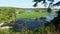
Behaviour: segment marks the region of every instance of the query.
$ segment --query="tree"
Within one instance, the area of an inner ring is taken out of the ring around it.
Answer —
[[[60,6],[60,1],[54,4],[52,5],[55,6]]]
[[[58,16],[54,18],[51,22],[52,22],[55,26],[57,29],[58,27],[60,23],[59,24],[60,20],[60,10],[57,12]],[[58,3],[53,4],[54,0],[47,0],[48,1],[50,1],[48,8],[49,9],[47,10],[50,14],[51,10],[52,5],[53,7],[56,6],[60,6],[60,1],[56,2]],[[34,0],[34,2],[37,2],[32,6],[36,7],[39,2],[43,1],[44,6],[46,7],[47,4],[46,0],[38,0]]]
[[[59,15],[50,22],[53,23],[55,25],[56,29],[58,29],[60,24],[60,8],[58,12],[57,12],[58,14]]]
[[[0,11],[0,23],[4,22],[2,23],[6,22],[9,23],[7,22],[14,21],[16,16],[14,15],[16,15],[15,10],[16,9],[11,8],[1,8]]]
[[[19,9],[19,14],[24,13],[24,10],[22,8],[20,11]]]
[[[46,0],[35,0],[32,2],[37,2],[32,6],[36,7],[39,2],[43,1],[43,4],[46,4],[44,5],[45,7],[47,3]],[[51,2],[50,3],[49,5],[52,5],[54,1],[55,0],[47,0]]]
[[[33,2],[37,2],[32,6],[35,7],[37,6],[39,2],[43,1],[44,6],[46,7],[46,6],[48,2],[49,1],[50,1],[48,8],[48,11],[46,12],[52,12],[50,11],[52,6],[59,6],[60,5],[60,1],[54,4],[53,5],[54,0],[48,0],[47,1],[46,3],[46,0],[33,0]]]
[[[37,2],[32,6],[36,7],[39,2],[43,1],[43,4],[46,4],[43,6],[46,6],[48,1],[50,1],[49,6],[49,7],[53,4],[54,7],[55,6],[57,5],[58,7],[60,5],[60,1],[54,4],[52,3],[55,1],[53,0],[47,0],[47,3],[46,0],[33,0],[33,2]]]

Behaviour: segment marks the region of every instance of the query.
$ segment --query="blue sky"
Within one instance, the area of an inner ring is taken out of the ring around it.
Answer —
[[[0,7],[13,7],[24,8],[34,8],[33,6],[34,2],[31,2],[34,0],[0,0]],[[36,8],[43,8],[45,7],[41,4],[43,3],[39,3],[37,7]],[[54,3],[58,2],[59,1],[60,1],[60,0],[54,0],[56,1]]]

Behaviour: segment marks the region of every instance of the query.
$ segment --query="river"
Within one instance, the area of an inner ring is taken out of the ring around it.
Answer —
[[[57,13],[52,13],[54,14],[48,13],[44,15],[47,17],[45,18],[39,19],[41,18],[37,19],[31,19],[25,18],[27,19],[22,18],[18,18],[16,19],[16,23],[17,23],[14,28],[18,30],[21,29],[22,31],[23,27],[27,27],[27,29],[34,31],[39,27],[44,25],[45,23],[49,22],[54,19],[54,18],[58,16]]]

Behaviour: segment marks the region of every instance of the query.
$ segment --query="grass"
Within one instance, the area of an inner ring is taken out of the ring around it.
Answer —
[[[48,13],[46,12],[34,12],[34,11],[30,13],[24,13],[18,14],[17,13],[16,18],[37,18],[46,17],[43,15]]]

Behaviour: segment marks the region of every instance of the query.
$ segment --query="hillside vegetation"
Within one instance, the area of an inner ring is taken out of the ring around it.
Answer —
[[[15,10],[14,8],[0,8],[0,23],[9,22],[15,20],[16,17],[14,16],[16,15]]]
[[[39,8],[40,9],[33,9],[29,8],[31,9],[24,8],[26,9],[20,8],[13,8],[7,7],[9,8],[3,7],[1,7],[0,10],[0,23],[10,23],[11,21],[15,21],[16,18],[38,18],[45,17],[47,16],[43,16],[49,12],[45,11],[44,10]],[[7,28],[1,29],[0,27],[0,34],[60,34],[59,28],[57,31],[55,30],[56,28],[52,23],[52,21],[50,25],[48,22],[48,25],[44,25],[41,27],[37,28],[37,30],[35,31],[28,30],[27,28],[23,28],[23,31],[20,32],[19,30],[19,32],[9,28]],[[55,13],[53,12],[52,10],[51,14]],[[26,11],[27,9],[27,13]],[[46,10],[46,9],[45,8],[45,10]],[[30,13],[30,11],[31,11],[31,12]]]

